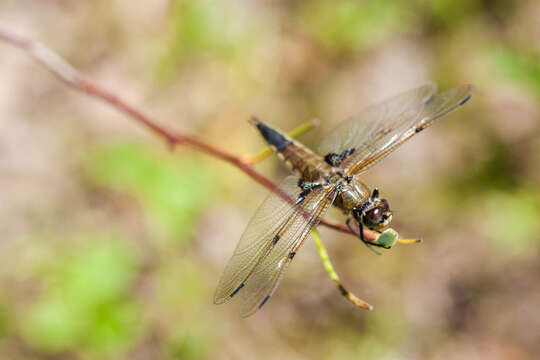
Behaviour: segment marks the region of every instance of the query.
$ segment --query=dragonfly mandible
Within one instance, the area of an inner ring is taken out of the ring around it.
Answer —
[[[347,224],[358,237],[367,244],[363,236],[363,226],[378,232],[390,223],[392,216],[388,201],[380,197],[378,189],[371,190],[357,177],[389,154],[406,141],[432,124],[437,120],[463,105],[471,98],[474,89],[473,85],[466,85],[438,94],[436,85],[429,83],[394,96],[378,104],[367,107],[356,116],[341,123],[324,138],[315,152],[277,130],[254,118],[250,120],[277,156],[287,164],[294,173],[283,180],[276,191],[272,192],[256,211],[243,233],[233,254],[226,267],[217,287],[214,300],[216,304],[224,303],[234,297],[242,297],[241,316],[250,316],[264,306],[275,292],[286,270],[307,237],[332,205],[336,206],[348,215]],[[351,220],[357,223],[359,231],[355,233],[350,224]]]

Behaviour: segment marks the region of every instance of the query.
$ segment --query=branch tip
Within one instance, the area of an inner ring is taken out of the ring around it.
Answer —
[[[9,25],[0,21],[0,39],[22,50],[35,59],[70,87],[109,105],[145,127],[150,131],[167,142],[171,150],[180,145],[189,145],[212,156],[227,162],[233,165],[260,184],[272,191],[276,189],[275,183],[255,170],[252,164],[241,157],[236,156],[193,137],[174,132],[164,127],[152,118],[129,104],[119,96],[94,82],[75,69],[65,60],[49,48],[40,42]],[[322,219],[320,224],[345,233],[351,233],[346,226]],[[364,234],[367,239],[376,239],[376,233],[365,230]],[[260,121],[256,116],[252,116],[249,122],[255,125]],[[314,127],[320,124],[319,120],[315,118],[311,122],[310,126]],[[307,132],[310,127],[305,127]]]

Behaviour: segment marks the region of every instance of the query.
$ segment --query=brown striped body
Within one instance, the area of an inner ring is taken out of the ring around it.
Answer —
[[[324,158],[313,152],[308,148],[300,143],[291,139],[277,130],[271,128],[257,120],[251,121],[258,129],[271,148],[286,165],[306,181],[312,183],[327,184],[331,183],[339,186],[340,190],[333,204],[348,214],[355,208],[360,206],[370,198],[370,191],[368,187],[357,179],[351,178],[347,180],[343,176],[343,172],[341,168],[332,166],[326,162]]]
[[[279,158],[283,160],[292,170],[297,172],[304,180],[311,182],[319,182],[323,179],[328,178],[336,171],[318,155],[314,153],[306,147],[297,142],[293,141],[280,152],[276,152]]]

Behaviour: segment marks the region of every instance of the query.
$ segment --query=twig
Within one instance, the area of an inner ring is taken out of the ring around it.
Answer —
[[[0,22],[0,39],[24,51],[39,62],[66,84],[76,90],[107,103],[119,111],[124,113],[134,120],[138,122],[163,139],[173,148],[179,145],[189,145],[199,150],[229,163],[238,168],[260,184],[273,191],[277,186],[273,181],[256,171],[252,164],[240,157],[227,152],[190,136],[174,132],[164,127],[149,116],[129,104],[114,93],[93,82],[79,72],[58,55],[40,42],[16,30],[4,23]],[[331,222],[323,219],[320,224],[345,233],[350,233],[349,229],[344,225]],[[375,241],[379,234],[364,228],[364,236],[366,240]]]

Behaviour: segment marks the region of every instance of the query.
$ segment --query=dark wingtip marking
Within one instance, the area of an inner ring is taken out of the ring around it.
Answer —
[[[265,297],[263,301],[262,301],[258,307],[260,310],[270,298],[269,294],[268,296]]]
[[[280,237],[279,235],[275,235],[273,239],[273,243],[274,245],[279,241]]]
[[[237,294],[244,286],[244,283],[241,283],[233,292],[230,296],[231,298]]]
[[[458,104],[461,106],[462,106],[469,101],[472,96],[473,95],[469,95]]]

